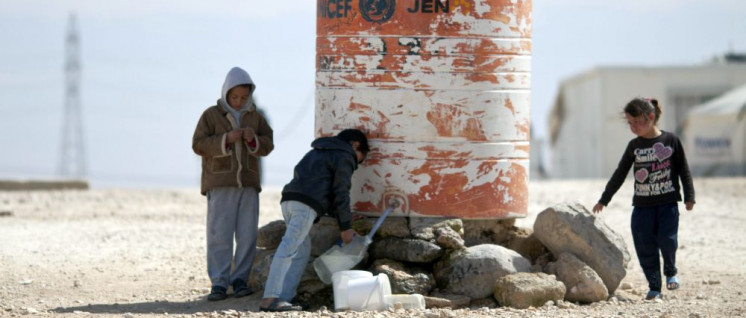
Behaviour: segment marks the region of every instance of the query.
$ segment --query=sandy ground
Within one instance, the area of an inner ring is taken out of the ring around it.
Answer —
[[[58,316],[81,317],[186,316],[212,317],[271,316],[257,313],[260,293],[244,298],[209,303],[204,299],[210,287],[205,268],[205,199],[195,190],[110,190],[65,191],[0,192],[0,316]],[[537,309],[481,308],[450,310],[395,311],[358,313],[304,312],[296,317],[685,317],[731,317],[746,316],[746,198],[746,178],[695,179],[698,202],[693,212],[682,210],[679,235],[680,243],[678,258],[682,288],[676,291],[665,291],[662,301],[640,301],[647,289],[634,253],[629,227],[631,183],[627,182],[600,216],[625,239],[633,259],[624,282],[632,287],[624,291],[633,301],[610,301],[580,306],[545,306]],[[531,227],[537,214],[546,208],[560,202],[579,202],[589,208],[595,203],[606,180],[585,181],[540,181],[531,183],[529,216],[516,222],[521,227]],[[279,218],[279,192],[275,189],[266,189],[261,195],[261,225]]]

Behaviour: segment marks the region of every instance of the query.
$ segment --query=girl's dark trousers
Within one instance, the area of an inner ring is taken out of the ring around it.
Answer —
[[[661,292],[662,280],[660,269],[660,255],[663,259],[663,273],[668,277],[677,275],[677,269],[675,265],[676,253],[678,245],[677,238],[679,215],[678,206],[676,202],[657,206],[645,207],[634,207],[631,220],[631,230],[638,260],[649,284],[649,290]]]

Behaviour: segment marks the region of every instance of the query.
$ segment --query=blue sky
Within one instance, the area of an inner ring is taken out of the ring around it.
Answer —
[[[58,161],[64,93],[64,39],[70,12],[75,12],[81,41],[82,77],[81,94],[89,179],[94,187],[197,187],[199,183],[199,159],[191,150],[191,136],[200,113],[218,98],[225,73],[233,66],[245,67],[257,84],[256,96],[275,131],[276,150],[265,160],[265,185],[280,186],[292,177],[292,167],[308,149],[313,137],[313,108],[315,36],[315,0],[266,1],[183,1],[167,0],[149,2],[77,0],[5,0],[0,3],[0,139],[0,179],[54,178]],[[746,0],[634,0],[610,3],[586,0],[534,0],[533,5],[532,120],[535,135],[544,136],[547,116],[560,80],[597,66],[638,66],[701,64],[729,50],[746,52]]]

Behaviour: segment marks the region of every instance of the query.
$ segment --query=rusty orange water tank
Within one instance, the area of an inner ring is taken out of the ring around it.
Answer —
[[[315,136],[331,136],[346,128],[361,128],[371,139],[372,152],[354,175],[351,195],[354,210],[371,214],[381,213],[391,197],[403,203],[392,215],[447,217],[470,219],[500,219],[526,216],[528,203],[530,100],[531,0],[317,0],[317,35]]]

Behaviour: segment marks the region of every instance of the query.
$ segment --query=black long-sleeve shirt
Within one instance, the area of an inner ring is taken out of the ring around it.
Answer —
[[[687,162],[684,150],[678,137],[666,131],[661,131],[661,135],[651,139],[640,137],[633,139],[629,142],[617,167],[607,184],[599,202],[604,205],[608,205],[613,196],[624,182],[630,168],[634,165],[633,171],[634,175],[634,187],[633,206],[653,206],[682,200],[680,192],[681,187],[679,183],[679,178],[683,186],[684,198],[685,202],[695,202],[695,194],[691,175]]]

